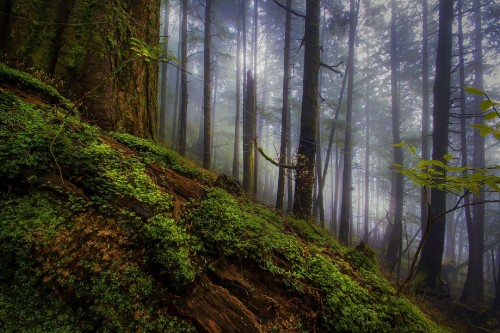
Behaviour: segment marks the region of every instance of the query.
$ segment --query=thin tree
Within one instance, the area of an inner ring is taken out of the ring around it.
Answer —
[[[318,83],[320,63],[320,0],[310,0],[306,2],[306,9],[304,43],[304,66],[303,89],[301,117],[301,126],[297,162],[298,167],[296,176],[295,193],[293,209],[293,214],[299,218],[310,218],[312,214],[312,197],[314,181],[314,168],[316,149],[316,137],[318,109]]]
[[[180,58],[181,66],[181,93],[179,123],[179,140],[178,144],[179,152],[183,157],[186,152],[186,143],[187,121],[188,97],[187,72],[187,60],[188,62],[187,53],[187,20],[188,4],[188,0],[182,0],[182,18],[181,41],[181,60]]]
[[[206,169],[210,169],[211,165],[212,131],[212,123],[211,116],[212,118],[211,101],[211,35],[212,9],[212,0],[206,0],[205,11],[204,45],[204,83],[203,96],[204,124],[203,131],[204,135],[203,144],[203,167]]]
[[[353,101],[354,79],[354,61],[355,43],[357,24],[357,18],[359,7],[359,1],[350,0],[349,35],[349,50],[347,64],[347,100],[346,123],[343,155],[344,163],[342,179],[342,194],[340,214],[339,233],[339,240],[345,244],[349,244],[349,239],[351,224],[351,208],[352,200],[351,196],[352,170],[352,123]]]
[[[287,148],[290,143],[288,140],[288,135],[290,118],[289,97],[290,73],[290,55],[291,33],[291,12],[286,10],[285,31],[284,62],[282,96],[283,102],[282,107],[281,138],[279,162],[282,165],[287,163]],[[283,211],[284,207],[285,183],[286,177],[286,172],[284,168],[280,168],[278,175],[278,184],[276,204],[276,209],[282,211]],[[292,0],[287,0],[286,7],[292,10]]]
[[[254,80],[252,76],[252,72],[249,68],[247,71],[246,86],[246,98],[243,117],[243,188],[248,194],[252,195],[254,192],[254,178],[255,156],[255,137],[256,135],[255,130],[256,126],[255,111],[255,87]]]
[[[422,67],[422,112],[421,135],[422,157],[423,160],[428,160],[430,156],[429,149],[429,75],[428,44],[428,0],[423,0],[422,3]],[[427,212],[428,202],[428,195],[424,187],[421,188],[421,202],[420,206],[421,214],[421,230],[425,230],[425,226],[427,221],[428,211]]]
[[[370,55],[369,50],[367,45],[367,55],[366,60],[367,64],[366,77],[365,108],[365,125],[366,123],[365,132],[365,159],[364,190],[364,216],[363,225],[364,227],[363,238],[362,238],[364,242],[368,242],[369,236],[369,216],[370,182],[370,116],[370,100],[371,88],[369,76],[368,74],[370,66]]]
[[[433,91],[434,99],[433,112],[432,159],[441,161],[446,164],[444,157],[448,152],[448,146],[450,95],[451,56],[452,46],[453,0],[439,0],[439,23],[438,42],[436,64],[436,76]],[[425,289],[428,288],[432,290],[436,293],[439,293],[442,283],[441,276],[442,259],[444,248],[444,241],[446,217],[442,216],[431,223],[427,223],[425,233],[428,233],[428,238],[423,246],[419,265],[419,269],[417,273],[420,277],[417,287]],[[446,211],[446,192],[433,187],[431,190],[431,210],[430,215],[437,216]]]
[[[399,62],[398,57],[397,34],[397,15],[396,0],[391,0],[391,50],[390,54],[391,62],[391,86],[392,124],[393,148],[393,162],[397,165],[403,165],[403,148],[397,144],[401,143],[400,126],[399,94],[398,87]],[[386,257],[387,263],[391,265],[396,262],[401,245],[402,235],[403,195],[404,197],[404,178],[403,174],[394,170],[392,173],[391,198],[391,208],[392,225],[390,229],[390,233]]]
[[[483,272],[484,259],[483,255],[484,251],[484,234],[485,204],[474,205],[472,209],[473,223],[472,234],[469,233],[469,238],[472,242],[469,252],[469,264],[466,279],[460,301],[472,304],[477,304],[482,300],[483,296],[484,279]],[[473,6],[474,10],[473,14],[474,28],[474,49],[473,53],[474,67],[474,87],[480,90],[484,89],[483,72],[482,22],[481,9],[481,2],[478,0],[473,0]],[[473,136],[474,149],[473,152],[473,168],[485,168],[485,139],[480,133],[480,129],[475,129]],[[475,113],[474,122],[479,125],[484,124],[483,112],[481,110],[481,104],[483,96],[477,95],[474,100],[474,109]],[[481,202],[485,200],[484,193],[473,194],[473,201],[477,202]]]
[[[254,5],[253,26],[254,30],[253,37],[253,73],[255,96],[254,95],[255,102],[254,100],[255,109],[253,110],[255,114],[255,126],[257,126],[257,89],[257,70],[258,48],[258,0],[254,0]],[[255,154],[254,159],[254,177],[253,193],[254,197],[257,197],[258,186],[259,158],[259,154]],[[257,147],[259,138],[257,134],[257,129],[252,129],[255,133],[254,146]]]
[[[160,142],[165,143],[166,141],[166,129],[168,112],[167,103],[167,92],[168,64],[164,61],[161,66],[162,77],[161,81],[160,96],[160,103],[159,136]],[[170,0],[165,0],[164,26],[163,31],[163,48],[166,55],[168,52],[168,42],[169,38],[168,36],[169,28]]]
[[[236,104],[235,127],[234,147],[233,156],[233,162],[232,175],[234,179],[239,180],[240,166],[240,114],[241,92],[241,15],[243,8],[242,4],[240,0],[238,0],[237,23],[237,30],[236,37],[237,41],[236,60],[236,99],[235,104]]]

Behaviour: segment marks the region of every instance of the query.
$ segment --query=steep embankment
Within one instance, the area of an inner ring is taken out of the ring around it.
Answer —
[[[52,89],[23,73],[12,70],[0,64],[0,330],[4,332],[271,332],[311,332],[374,331],[429,332],[441,330],[405,299],[394,295],[394,291],[379,274],[372,250],[365,246],[346,249],[322,232],[301,221],[282,218],[261,205],[253,203],[238,195],[238,187],[228,179],[214,176],[194,166],[171,151],[144,140],[126,134],[106,133],[81,121],[69,102]]]

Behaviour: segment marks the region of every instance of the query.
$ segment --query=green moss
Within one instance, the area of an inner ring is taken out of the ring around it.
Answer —
[[[197,234],[205,241],[203,250],[209,253],[247,259],[252,261],[275,276],[280,278],[293,291],[307,297],[320,297],[323,305],[320,311],[320,319],[323,325],[332,331],[379,332],[405,331],[412,332],[427,332],[438,331],[437,327],[407,301],[394,295],[394,291],[379,274],[373,251],[368,248],[349,249],[338,252],[340,246],[331,240],[323,242],[323,233],[309,232],[311,227],[303,221],[293,219],[294,228],[301,231],[300,238],[309,237],[321,245],[301,242],[292,234],[282,233],[286,226],[280,218],[269,212],[265,213],[256,205],[240,204],[231,196],[222,189],[211,189],[205,198],[191,213],[188,219]],[[349,261],[345,261],[343,254]]]
[[[171,285],[178,289],[193,281],[197,275],[197,270],[191,261],[190,255],[196,247],[190,236],[186,231],[184,227],[177,224],[174,219],[168,217],[162,214],[159,214],[152,218],[145,224],[142,232],[142,236],[149,252],[149,257],[153,264],[159,266],[160,274],[168,279]]]
[[[207,176],[205,176],[201,169],[194,166],[189,166],[189,162],[182,157],[176,152],[174,151],[159,145],[149,140],[139,138],[135,136],[125,133],[111,133],[112,138],[132,149],[136,151],[141,152],[145,163],[158,163],[175,171],[189,178],[199,178],[207,180]]]
[[[39,80],[24,72],[19,71],[11,68],[7,66],[3,63],[0,63],[0,82],[4,82],[31,92],[36,94],[40,94],[42,98],[48,98],[50,103],[59,104],[67,108],[71,108],[73,104],[61,95],[59,93],[56,89],[43,83]]]
[[[431,332],[440,330],[404,298],[395,296],[395,292],[379,273],[374,254],[370,247],[343,248],[323,231],[303,221],[279,216],[262,206],[231,195],[219,188],[209,189],[201,201],[194,201],[183,211],[180,219],[173,219],[172,196],[162,191],[149,173],[149,164],[158,163],[191,178],[205,177],[205,184],[209,183],[208,176],[175,153],[152,143],[126,134],[113,134],[114,138],[128,148],[118,145],[97,128],[82,123],[76,114],[65,117],[65,110],[45,105],[33,105],[11,93],[2,91],[0,95],[0,184],[8,190],[0,193],[0,321],[3,331],[82,332],[181,332],[190,330],[192,326],[165,312],[173,307],[174,299],[196,283],[211,262],[224,258],[253,267],[293,297],[303,298],[317,315],[316,323],[323,331],[402,332]],[[303,330],[312,330],[306,319],[297,314]],[[15,75],[32,85],[32,78]]]

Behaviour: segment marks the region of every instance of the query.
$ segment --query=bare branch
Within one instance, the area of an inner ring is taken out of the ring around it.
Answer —
[[[320,66],[328,69],[334,72],[335,73],[340,74],[338,75],[343,76],[343,74],[334,67],[336,67],[340,66],[343,62],[340,63],[336,65],[328,65],[322,62],[320,62]]]
[[[305,20],[306,16],[306,15],[303,14],[296,11],[281,4],[276,0],[273,0],[273,2],[281,8],[289,12],[298,17],[304,18]]]

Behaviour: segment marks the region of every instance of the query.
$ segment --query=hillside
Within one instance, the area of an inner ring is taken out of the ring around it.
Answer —
[[[80,120],[72,104],[56,91],[30,76],[0,64],[0,331],[5,332],[371,332],[437,332],[442,331],[405,298],[395,296],[394,290],[379,273],[374,253],[369,247],[343,248],[323,232],[302,221],[282,217],[240,195],[238,186],[226,177],[219,177],[200,169],[170,150],[127,134],[107,133]]]

